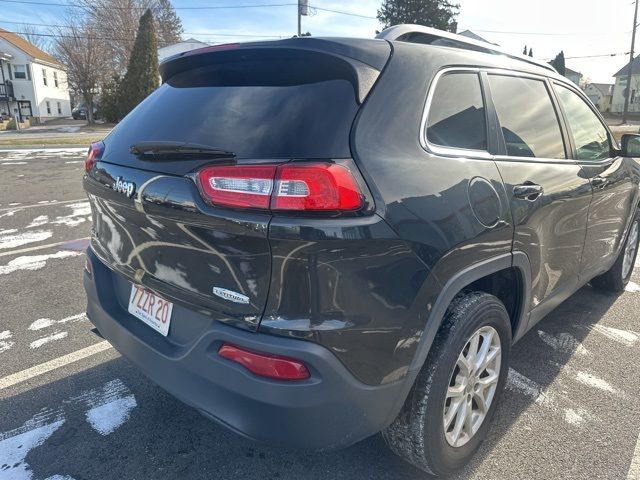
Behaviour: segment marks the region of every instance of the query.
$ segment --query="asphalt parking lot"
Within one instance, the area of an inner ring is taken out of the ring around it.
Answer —
[[[92,326],[84,315],[85,301],[81,279],[90,226],[89,209],[81,187],[84,151],[78,148],[42,151],[0,151],[0,480],[177,479],[416,479],[428,477],[390,454],[379,434],[343,451],[322,453],[288,450],[253,443],[221,428],[157,388],[91,330]],[[471,464],[455,479],[640,479],[640,268],[636,268],[629,290],[619,297],[604,295],[586,286],[536,327],[515,347],[508,384],[487,442]]]

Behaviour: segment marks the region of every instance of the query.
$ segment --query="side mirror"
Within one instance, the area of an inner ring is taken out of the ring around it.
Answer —
[[[636,134],[623,134],[621,140],[621,148],[622,156],[627,157],[640,157],[640,135]]]

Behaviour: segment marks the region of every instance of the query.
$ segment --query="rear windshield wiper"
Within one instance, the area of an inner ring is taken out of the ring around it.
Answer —
[[[223,149],[206,145],[186,142],[158,141],[143,141],[132,144],[128,150],[135,155],[169,155],[173,154],[186,155],[199,155],[221,157],[234,157],[235,153]]]

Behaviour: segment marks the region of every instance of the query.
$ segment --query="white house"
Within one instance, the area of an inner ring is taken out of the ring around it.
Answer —
[[[574,84],[579,85],[583,77],[582,73],[579,72],[571,69],[567,67],[565,67],[565,72],[564,76],[574,83]]]
[[[613,93],[611,105],[611,113],[621,114],[624,110],[625,97],[627,88],[628,74],[630,65],[632,69],[631,84],[629,107],[629,112],[636,113],[640,112],[640,54],[631,63],[626,65],[615,74],[616,81],[613,88]]]
[[[191,38],[186,40],[170,45],[158,49],[158,59],[160,63],[166,59],[174,55],[188,51],[197,49],[209,46],[209,44]]]
[[[0,114],[18,115],[22,118],[34,117],[42,121],[49,120],[58,117],[67,117],[71,115],[70,98],[66,75],[62,65],[54,58],[19,36],[0,28]]]
[[[584,92],[597,108],[602,113],[608,112],[611,106],[611,102],[613,86],[612,84],[592,83],[588,83],[584,89]]]

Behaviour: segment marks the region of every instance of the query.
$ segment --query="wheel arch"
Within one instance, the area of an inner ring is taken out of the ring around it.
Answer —
[[[455,296],[469,287],[475,285],[487,278],[499,273],[509,271],[513,272],[517,291],[513,292],[517,299],[510,314],[511,318],[513,341],[520,339],[527,331],[529,311],[531,286],[531,269],[528,257],[524,252],[516,251],[484,260],[469,266],[454,274],[445,284],[433,305],[431,312],[427,320],[425,329],[409,369],[409,374],[415,377],[424,364],[448,308]]]

